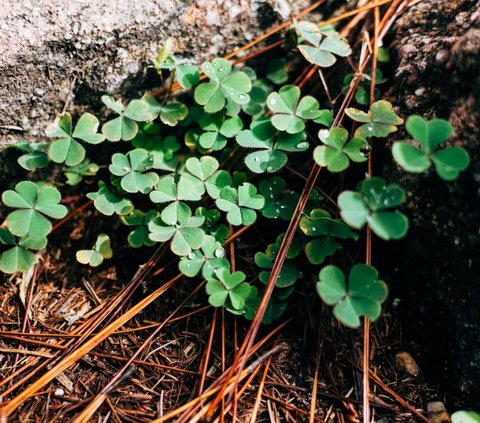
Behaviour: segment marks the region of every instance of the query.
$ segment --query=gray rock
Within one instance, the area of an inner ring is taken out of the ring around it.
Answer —
[[[173,37],[177,54],[199,63],[208,58],[229,52],[249,41],[283,19],[289,11],[294,14],[307,4],[307,0],[298,1],[198,0],[22,0],[2,2],[0,10],[0,131],[0,143],[15,139],[20,135],[33,139],[42,137],[46,124],[64,109],[73,112],[89,108],[98,109],[100,96],[105,93],[129,97],[146,87],[151,88],[160,81],[148,66],[168,37]]]

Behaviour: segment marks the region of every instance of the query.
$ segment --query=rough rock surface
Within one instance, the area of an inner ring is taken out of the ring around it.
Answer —
[[[140,89],[149,76],[152,83],[152,72],[147,67],[168,37],[174,38],[176,52],[198,62],[215,55],[221,55],[249,41],[280,20],[284,19],[306,5],[308,1],[267,0],[86,0],[19,0],[2,2],[0,10],[0,136],[0,143],[23,135],[12,126],[21,127],[28,138],[42,137],[45,125],[64,109],[73,111],[83,106],[96,107],[101,94],[126,95]]]
[[[466,147],[471,157],[471,165],[455,183],[444,182],[433,172],[427,176],[408,176],[403,172],[392,171],[391,155],[385,158],[385,171],[389,179],[401,183],[409,194],[407,209],[411,222],[411,230],[404,242],[387,244],[385,261],[391,261],[392,252],[401,259],[394,279],[399,286],[397,295],[402,301],[406,327],[405,339],[415,342],[418,361],[425,377],[440,384],[450,410],[460,407],[478,408],[480,401],[480,280],[480,87],[480,0],[428,0],[413,6],[396,24],[394,46],[399,58],[395,66],[394,86],[390,93],[390,100],[401,108],[401,115],[420,114],[427,118],[438,117],[451,120],[457,132],[450,143]]]

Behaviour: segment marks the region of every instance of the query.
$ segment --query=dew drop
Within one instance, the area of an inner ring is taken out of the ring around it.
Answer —
[[[223,257],[224,253],[221,249],[217,248],[219,249],[216,249],[214,253],[215,257],[219,258],[222,257]]]
[[[268,172],[271,172],[273,170],[272,166],[268,166],[267,169]]]
[[[287,207],[285,205],[281,205],[280,207],[281,209],[285,209]]]
[[[254,160],[256,162],[258,162],[260,160],[259,157],[255,157]]]
[[[316,227],[312,226],[314,227],[311,228],[314,233],[316,231]]]
[[[306,142],[301,142],[297,144],[296,147],[297,148],[301,149],[306,148],[308,147],[308,143]]]
[[[369,126],[368,129],[368,131],[372,132],[373,130],[373,128]]]
[[[366,157],[370,154],[370,145],[367,143],[366,143],[361,147],[359,152],[361,156]]]
[[[275,106],[276,104],[276,100],[275,98],[271,98],[269,102],[270,107],[271,106]]]
[[[244,100],[246,96],[244,94],[240,94],[239,97],[239,98],[243,100],[243,98]]]
[[[277,208],[275,211],[277,212],[275,213],[280,213],[280,209]]]
[[[187,256],[188,258],[192,260],[195,259],[196,256],[194,252],[190,252]]]
[[[191,266],[190,263],[186,263],[185,267],[186,266],[188,268]]]
[[[330,131],[326,129],[323,129],[319,131],[319,136],[321,139],[325,139],[329,138],[330,134]]]
[[[224,70],[224,68],[220,67],[218,68],[218,72],[223,72]]]
[[[126,172],[127,172],[131,169],[130,168],[125,166],[124,168],[123,166],[123,171]]]

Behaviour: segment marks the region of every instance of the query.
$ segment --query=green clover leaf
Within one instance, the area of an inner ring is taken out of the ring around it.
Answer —
[[[303,44],[297,45],[300,51],[307,61],[320,67],[331,67],[337,60],[335,56],[346,57],[351,55],[352,51],[348,44],[335,30],[328,33],[321,32],[316,24],[306,21],[295,22],[295,28],[297,32],[303,39],[303,41],[311,44]]]
[[[180,145],[174,136],[167,136],[163,140],[159,134],[160,129],[158,124],[146,123],[140,126],[140,128],[135,138],[131,141],[133,146],[137,148],[142,148],[148,151],[153,158],[152,169],[156,169],[170,171],[175,171],[179,161],[178,154],[174,154],[180,149]]]
[[[221,217],[221,213],[216,208],[210,209],[210,210],[204,207],[200,207],[195,210],[195,215],[199,216],[204,217],[204,228],[206,233],[213,236],[216,240],[223,245],[230,234],[228,227],[224,224],[219,223]]]
[[[230,269],[229,261],[224,258],[225,253],[220,243],[213,236],[207,235],[203,240],[201,248],[191,252],[180,260],[179,265],[179,270],[185,275],[189,277],[195,277],[202,269],[202,275],[204,279],[212,279],[216,277],[216,273],[221,269]]]
[[[160,104],[152,95],[146,94],[139,100],[147,105],[148,111],[149,121],[154,120],[158,115],[163,123],[169,126],[175,126],[181,121],[187,118],[188,114],[188,109],[186,105],[180,102],[174,102],[167,104]]]
[[[127,239],[130,246],[134,248],[139,248],[142,246],[151,246],[155,244],[149,237],[148,224],[160,215],[157,210],[151,210],[146,213],[136,209],[128,214],[119,217],[123,224],[133,227],[133,229],[129,234]]]
[[[185,210],[189,210],[188,206],[181,201],[200,201],[205,188],[198,179],[191,178],[187,178],[182,175],[177,184],[173,176],[166,176],[160,179],[155,190],[150,193],[150,200],[155,203],[160,204],[166,204],[166,207],[162,210],[161,215],[162,219],[167,223],[173,225],[179,220],[180,216],[184,214]]]
[[[292,191],[285,192],[286,187],[286,183],[281,177],[271,177],[273,178],[263,180],[260,182],[259,189],[260,193],[265,197],[265,205],[262,209],[262,216],[275,219],[279,217],[284,220],[289,221],[291,218],[298,202],[299,196],[296,192]]]
[[[93,249],[87,250],[80,250],[76,252],[76,257],[77,261],[83,264],[86,264],[92,267],[96,267],[103,263],[104,259],[110,259],[113,255],[111,248],[109,235],[103,234],[99,234]]]
[[[100,122],[94,115],[85,112],[79,119],[73,131],[72,119],[70,114],[67,113],[60,116],[56,122],[55,122],[46,129],[46,135],[49,137],[59,138],[51,143],[49,147],[48,154],[51,160],[57,163],[64,163],[69,166],[78,165],[85,157],[85,148],[76,140],[80,140],[92,144],[98,144],[106,138],[101,134],[96,133]]]
[[[121,186],[126,192],[133,193],[139,192],[145,194],[150,192],[159,179],[158,175],[154,172],[146,172],[152,168],[153,160],[153,156],[146,150],[138,148],[125,153],[127,154],[115,153],[112,157],[112,163],[109,167],[110,172],[114,175],[121,177]]]
[[[307,135],[303,131],[295,134],[281,133],[279,135],[269,118],[264,116],[252,122],[250,129],[242,131],[237,135],[236,140],[239,145],[245,148],[253,148],[257,150],[248,154],[245,159],[245,163],[250,170],[256,173],[271,173],[276,172],[286,165],[288,158],[286,152],[302,152],[309,148],[309,143],[305,140]]]
[[[403,119],[397,116],[392,109],[392,104],[384,100],[380,100],[373,103],[368,114],[362,111],[354,108],[347,108],[346,113],[351,119],[364,124],[359,126],[355,132],[355,137],[364,138],[377,137],[385,137],[397,130],[396,125],[399,125],[403,123]]]
[[[367,222],[375,234],[384,240],[397,239],[404,237],[408,229],[408,220],[406,216],[398,211],[391,211],[390,209],[398,206],[405,201],[405,194],[402,188],[394,184],[387,185],[382,178],[375,177],[366,179],[359,184],[357,192],[349,191],[345,191],[340,194],[338,198],[338,203],[340,210],[340,214],[347,224],[360,230]]]
[[[102,128],[102,132],[106,139],[113,142],[121,140],[127,141],[134,138],[138,131],[138,126],[137,122],[143,122],[152,120],[156,117],[152,112],[150,106],[147,101],[139,100],[132,100],[126,107],[120,102],[113,99],[112,97],[104,95],[101,99],[106,106],[116,112],[119,116],[105,123]]]
[[[88,193],[87,197],[94,200],[94,205],[97,210],[103,214],[109,216],[113,215],[114,213],[118,215],[124,215],[132,212],[134,208],[133,203],[114,187],[108,187],[103,181],[99,181],[99,189],[95,192]]]
[[[196,187],[196,191],[202,196],[206,190],[210,197],[214,199],[218,199],[220,195],[220,191],[225,187],[231,185],[232,179],[229,173],[223,170],[219,170],[219,164],[218,160],[210,156],[203,156],[199,159],[194,156],[186,160],[185,167],[188,173],[183,174],[180,179],[182,181],[189,181],[191,185]]]
[[[247,104],[250,100],[249,93],[252,87],[249,77],[243,72],[239,71],[231,73],[232,66],[231,63],[224,59],[217,58],[211,62],[205,62],[202,66],[202,70],[209,78],[211,82],[200,84],[195,90],[194,97],[196,102],[204,107],[204,110],[208,113],[214,113],[219,111],[225,106],[226,98],[237,104]]]
[[[294,260],[285,260],[276,282],[275,286],[279,288],[286,288],[292,286],[297,281],[301,274],[298,270]],[[255,253],[255,264],[259,267],[264,269],[271,270],[280,248],[281,238],[279,238],[275,244],[268,245],[265,253],[259,252]],[[260,281],[265,284],[268,282],[271,272],[269,271],[262,271],[259,275]]]
[[[178,83],[185,89],[189,89],[198,84],[200,80],[200,74],[198,68],[195,66],[186,64],[184,65],[180,65],[176,66],[175,71],[175,76]]]
[[[203,225],[205,218],[200,216],[193,216],[189,207],[187,206],[178,209],[177,221],[173,224],[164,221],[161,216],[156,218],[149,222],[148,227],[150,232],[149,237],[152,240],[158,242],[165,242],[171,239],[171,250],[177,255],[184,256],[201,247],[205,237],[205,233],[200,227]]]
[[[344,275],[340,269],[332,265],[327,266],[322,269],[319,274],[319,281],[317,284],[317,291],[322,300],[329,305],[334,305],[334,314],[337,319],[346,326],[353,328],[359,327],[361,323],[360,316],[366,316],[373,322],[380,316],[381,310],[381,306],[387,297],[388,291],[386,284],[382,281],[378,279],[378,272],[371,266],[363,264],[357,264],[350,270],[347,288]]]
[[[79,165],[64,167],[63,172],[66,178],[66,183],[69,185],[76,185],[82,181],[83,177],[88,176],[95,176],[99,170],[99,166],[95,163],[93,163],[86,157]]]
[[[230,273],[229,269],[221,269],[216,272],[216,278],[208,280],[206,287],[206,291],[209,296],[209,303],[215,307],[224,307],[228,309],[233,309],[233,311],[239,311],[243,312],[246,300],[249,298],[251,292],[251,288],[249,284],[245,282],[245,274],[239,271],[232,273]]]
[[[221,210],[227,213],[227,218],[228,222],[235,226],[244,225],[249,225],[255,222],[256,218],[256,214],[255,210],[259,210],[263,208],[265,201],[264,196],[257,194],[257,190],[254,185],[245,182],[237,188],[227,186],[221,190],[219,198],[215,200],[217,207]]]
[[[269,95],[267,101],[268,107],[273,113],[271,120],[274,127],[281,131],[285,131],[290,134],[295,134],[301,132],[305,129],[305,120],[317,119],[320,115],[319,104],[317,100],[310,96],[306,96],[300,99],[300,89],[294,85],[285,85],[278,92],[274,92]]]
[[[20,166],[25,169],[30,171],[34,171],[39,168],[43,168],[47,166],[49,162],[48,154],[44,151],[50,146],[46,143],[31,143],[27,141],[19,141],[8,146],[17,149],[24,153],[17,160]]]
[[[309,216],[305,216],[301,218],[299,226],[303,233],[309,237],[316,237],[305,245],[305,252],[309,261],[313,264],[319,264],[323,262],[327,256],[330,256],[343,246],[336,240],[354,239],[358,239],[358,235],[352,231],[345,223],[338,219],[332,219],[328,212],[320,209],[313,209]]]
[[[451,418],[452,422],[453,423],[480,423],[480,414],[477,413],[472,411],[467,411],[461,410],[463,411],[458,411],[452,414]]]
[[[4,227],[5,228],[0,228],[0,244],[8,246],[10,248],[0,253],[0,271],[7,274],[12,274],[16,272],[27,272],[36,261],[36,255],[26,248],[37,249],[41,249],[45,247],[47,242],[44,236],[40,241],[42,245],[34,245],[31,239],[28,239],[28,235],[17,242],[14,236],[9,229]],[[24,244],[30,244],[28,246]]]
[[[8,190],[3,193],[2,198],[3,203],[9,207],[20,209],[12,212],[8,215],[6,220],[8,229],[15,235],[22,237],[27,235],[32,238],[36,239],[45,237],[52,229],[52,224],[45,216],[57,219],[63,218],[67,213],[67,209],[65,206],[58,204],[61,200],[61,193],[54,187],[45,185],[41,185],[28,181],[22,181],[15,186],[15,190]]]
[[[199,121],[200,126],[204,132],[200,135],[199,144],[203,149],[217,151],[223,149],[227,143],[227,139],[234,137],[237,133],[243,129],[243,122],[237,115],[225,120],[223,114],[217,113],[215,114],[205,114]]]
[[[395,142],[392,148],[392,153],[395,160],[401,167],[410,172],[417,173],[422,173],[429,169],[433,160],[437,174],[443,179],[449,181],[455,180],[458,177],[459,173],[467,168],[470,162],[470,158],[466,150],[460,147],[452,147],[440,149],[438,147],[454,134],[453,128],[448,121],[441,119],[433,119],[429,121],[424,120],[421,116],[411,116],[407,119],[406,126],[406,130],[415,140],[419,146],[404,142]]]
[[[320,130],[318,134],[321,141],[327,145],[321,146],[317,146],[314,151],[314,159],[318,165],[325,167],[331,172],[341,172],[347,168],[349,164],[349,159],[355,162],[363,162],[368,159],[362,154],[368,142],[362,138],[354,138],[347,143],[348,135],[348,131],[343,128],[337,127],[330,130],[324,129]]]
[[[268,61],[266,68],[266,77],[273,83],[277,85],[281,85],[288,81],[289,76],[288,74],[288,70],[287,66],[288,64],[285,59],[281,58],[275,58]]]

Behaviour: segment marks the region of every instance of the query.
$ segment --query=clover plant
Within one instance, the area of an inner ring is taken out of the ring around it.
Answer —
[[[313,237],[313,241],[308,241],[305,246],[305,252],[309,261],[313,264],[321,264],[327,256],[332,255],[343,246],[337,240],[354,239],[358,239],[358,235],[350,230],[348,225],[338,219],[332,219],[330,215],[327,211],[320,209],[313,209],[309,216],[303,216],[300,221],[300,228],[307,237]]]
[[[223,306],[236,314],[243,314],[244,312],[245,304],[251,293],[252,289],[250,285],[245,280],[246,277],[244,273],[239,271],[232,273],[230,273],[229,269],[223,268],[216,272],[215,277],[207,280],[206,291],[209,296],[208,302],[215,307]]]
[[[268,96],[267,103],[269,108],[273,113],[271,120],[274,127],[281,131],[285,131],[289,134],[295,134],[301,132],[305,129],[305,120],[312,120],[320,117],[319,103],[313,96],[306,96],[300,99],[301,91],[296,85],[285,85],[277,92],[272,93]]]
[[[392,108],[393,108],[392,104],[384,100],[380,100],[373,103],[368,113],[362,111],[354,108],[347,108],[346,113],[350,118],[357,122],[362,123],[355,132],[355,137],[367,138],[372,137],[386,137],[391,133],[397,131],[397,126],[403,123],[403,119],[396,115]]]
[[[472,411],[467,411],[461,410],[463,411],[458,411],[452,414],[451,418],[452,422],[453,423],[480,423],[480,414],[477,413]]]
[[[206,280],[206,293],[210,304],[252,320],[262,299],[289,222],[300,205],[303,213],[292,239],[263,318],[263,323],[271,323],[285,312],[299,285],[312,289],[311,281],[302,274],[311,274],[328,259],[331,263],[347,262],[340,249],[360,236],[349,227],[360,229],[367,225],[383,240],[403,238],[408,230],[408,219],[397,209],[405,200],[405,193],[398,185],[390,184],[378,177],[370,177],[359,183],[356,190],[339,192],[337,209],[330,193],[348,179],[338,175],[355,162],[360,173],[364,170],[371,143],[396,131],[403,122],[386,100],[376,100],[367,112],[347,107],[346,114],[354,121],[352,132],[345,122],[339,123],[333,107],[320,108],[319,100],[311,95],[301,96],[300,88],[290,82],[291,65],[286,58],[274,58],[259,68],[235,67],[228,60],[216,58],[201,65],[205,81],[196,65],[173,54],[173,40],[168,40],[153,63],[165,86],[159,97],[147,94],[126,104],[105,95],[101,101],[116,114],[101,125],[96,116],[83,113],[74,124],[69,113],[62,114],[45,132],[52,140],[30,144],[23,141],[13,145],[19,152],[18,162],[37,182],[22,181],[3,192],[1,212],[12,208],[0,225],[0,271],[5,273],[28,272],[37,260],[37,252],[45,248],[53,219],[62,219],[68,210],[61,202],[61,189],[71,192],[73,184],[93,202],[95,212],[121,221],[116,240],[124,233],[128,243],[140,256],[146,248],[156,248],[162,243],[171,250],[181,273],[186,277]],[[323,300],[334,307],[334,315],[348,327],[358,327],[362,316],[377,320],[388,291],[373,267],[354,263],[346,282],[343,272],[332,264],[321,269],[317,290]],[[451,124],[439,119],[428,121],[414,115],[407,120],[406,129],[415,142],[396,142],[393,147],[394,158],[406,171],[423,172],[433,165],[442,179],[453,180],[469,165],[469,156],[463,148],[442,146],[454,133]],[[298,51],[311,63],[321,68],[333,66],[338,58],[351,55],[349,44],[331,27],[321,29],[314,23],[303,21],[294,24],[298,39]],[[108,235],[100,233],[91,249],[76,251],[79,263],[97,266],[113,255]],[[326,187],[315,186],[307,201],[298,194],[314,163],[328,170]],[[226,253],[225,242],[232,242],[232,235],[258,220],[258,225],[233,248],[235,259]],[[369,75],[364,75],[355,97],[359,104],[369,104]],[[375,98],[379,97],[383,75],[377,70]],[[83,188],[92,182],[98,183],[98,190]],[[346,75],[343,90],[352,80],[354,75]],[[317,143],[312,153],[308,151],[311,143]],[[319,143],[312,135],[318,131]]]
[[[363,264],[355,264],[351,270],[348,277],[348,286],[346,282],[344,274],[338,267],[331,265],[324,267],[319,274],[319,280],[317,284],[317,291],[322,300],[327,304],[334,306],[333,312],[335,316],[340,322],[349,327],[355,328],[361,326],[360,316],[366,316],[373,322],[380,316],[382,303],[384,302],[387,296],[388,290],[384,281],[378,279],[378,272],[371,266]]]
[[[295,29],[302,40],[298,47],[301,53],[307,61],[320,67],[330,67],[337,61],[336,56],[345,57],[351,55],[352,51],[347,42],[335,31],[322,32],[316,24],[306,21],[295,22]]]
[[[236,140],[239,145],[245,148],[257,149],[245,157],[245,163],[250,170],[255,173],[272,173],[276,172],[286,165],[288,158],[286,152],[302,152],[309,148],[309,144],[306,140],[306,135],[304,131],[293,134],[281,133],[277,131],[268,117],[261,117],[252,122],[249,130],[242,131],[237,135]]]
[[[214,113],[220,111],[225,105],[227,99],[239,104],[247,104],[250,100],[249,93],[252,87],[251,81],[246,74],[240,71],[231,72],[232,66],[230,62],[226,60],[217,58],[210,62],[205,62],[202,66],[202,70],[209,78],[210,82],[200,84],[195,90],[195,100],[198,104],[202,105],[207,113]]]
[[[342,218],[352,227],[359,229],[368,223],[375,234],[384,240],[397,239],[404,237],[408,229],[408,220],[406,216],[400,212],[392,209],[402,204],[405,200],[405,194],[403,189],[399,186],[395,184],[391,184],[387,185],[383,179],[378,177],[364,179],[358,186],[356,192],[352,191],[345,191],[340,194],[338,198],[338,204]]]
[[[325,129],[321,129],[318,134],[319,138],[326,145],[316,147],[314,151],[314,160],[321,166],[326,167],[331,172],[341,172],[347,168],[349,164],[349,160],[360,163],[367,160],[364,153],[365,148],[368,144],[364,138],[353,138],[347,144],[348,132],[343,128],[337,127],[330,130]]]
[[[83,264],[86,264],[92,267],[96,267],[103,263],[104,259],[110,259],[113,255],[110,243],[110,239],[108,235],[104,234],[99,234],[97,238],[96,242],[92,249],[86,250],[80,250],[76,252],[76,257],[77,261]]]
[[[51,160],[57,163],[64,163],[69,166],[73,166],[79,164],[85,158],[86,150],[78,140],[91,144],[97,144],[102,142],[106,138],[101,134],[96,133],[100,122],[95,116],[89,113],[85,113],[79,119],[74,129],[72,125],[72,116],[67,113],[60,116],[56,122],[47,128],[46,133],[48,137],[58,138],[49,145],[48,155]]]
[[[429,121],[424,120],[421,116],[411,116],[407,119],[406,126],[406,131],[416,140],[417,145],[405,142],[395,142],[392,148],[392,153],[395,160],[398,164],[408,172],[419,173],[427,171],[433,161],[437,174],[443,179],[449,181],[454,180],[458,177],[459,173],[468,167],[470,160],[469,156],[466,150],[460,147],[455,147],[440,148],[438,147],[454,134],[452,125],[448,121],[441,119],[433,119]]]

